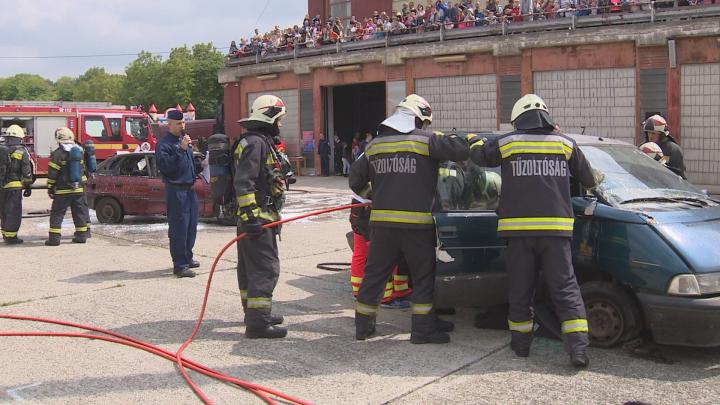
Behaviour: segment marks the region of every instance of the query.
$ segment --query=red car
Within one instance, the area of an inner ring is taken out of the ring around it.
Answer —
[[[88,181],[87,188],[88,203],[90,208],[95,210],[99,222],[108,224],[121,223],[125,215],[166,215],[166,206],[164,192],[164,186],[157,168],[154,152],[141,152],[116,155],[100,163],[95,176]],[[200,177],[195,183],[195,188],[198,198],[199,208],[199,218],[216,218],[225,224],[234,224],[234,218],[219,218],[220,209],[213,201],[210,185]],[[196,159],[202,159],[201,154],[196,154]]]

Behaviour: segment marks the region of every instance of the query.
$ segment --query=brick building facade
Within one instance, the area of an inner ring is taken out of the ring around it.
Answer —
[[[355,109],[359,115],[366,108],[352,99],[337,100],[341,86],[377,83],[384,85],[381,103],[386,105],[385,114],[406,94],[415,92],[428,99],[434,109],[434,128],[440,130],[503,130],[508,128],[511,105],[521,94],[535,92],[546,100],[555,119],[565,132],[591,134],[640,144],[641,138],[640,122],[648,116],[658,112],[667,117],[671,130],[685,150],[688,178],[694,183],[720,192],[720,127],[715,122],[720,112],[720,27],[715,19],[591,28],[566,32],[553,31],[402,45],[392,47],[322,55],[264,63],[229,66],[220,71],[219,79],[225,88],[226,131],[232,136],[241,133],[236,121],[246,115],[252,98],[261,93],[274,93],[282,96],[290,106],[284,133],[290,156],[304,154],[319,173],[319,158],[311,153],[321,136],[335,131],[348,120],[338,118],[337,109]]]

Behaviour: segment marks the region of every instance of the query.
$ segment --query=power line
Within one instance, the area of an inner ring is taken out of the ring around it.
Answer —
[[[56,55],[34,56],[0,56],[0,59],[8,60],[21,59],[61,59],[84,58],[120,57],[136,56],[145,51],[130,53],[102,54],[76,55]],[[159,52],[149,52],[153,55],[161,55],[170,54],[170,51],[163,51]],[[222,50],[229,49],[229,47],[215,47],[214,50]]]

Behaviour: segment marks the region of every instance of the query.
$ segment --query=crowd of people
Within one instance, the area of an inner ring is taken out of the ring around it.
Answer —
[[[268,33],[261,34],[257,28],[251,38],[241,38],[239,42],[231,41],[228,56],[232,58],[288,51],[292,52],[296,48],[313,48],[337,43],[377,39],[383,39],[388,35],[396,35],[429,31],[461,29],[505,23],[509,24],[527,21],[636,11],[649,8],[649,0],[507,0],[507,4],[501,4],[502,0],[486,0],[484,7],[480,1],[462,0],[455,2],[444,0],[430,1],[425,5],[412,2],[404,3],[401,10],[391,13],[374,11],[372,16],[360,19],[353,16],[345,22],[339,17],[332,17],[324,22],[318,14],[312,18],[307,14],[302,23],[291,28],[282,29],[278,26]],[[717,0],[677,0],[679,6],[697,5]],[[673,7],[676,0],[664,0],[655,2],[655,7]]]

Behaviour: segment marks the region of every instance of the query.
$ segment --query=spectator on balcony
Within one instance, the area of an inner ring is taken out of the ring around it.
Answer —
[[[576,16],[586,16],[590,15],[590,9],[589,0],[577,0],[577,7]]]
[[[407,28],[400,20],[402,16],[399,12],[393,19],[392,23],[390,25],[389,33],[392,34],[402,34],[406,32]]]
[[[481,8],[477,8],[475,9],[474,10],[475,22],[475,26],[483,26],[488,24],[489,23],[487,19],[486,18],[484,10]],[[479,6],[479,1],[478,4]]]
[[[239,56],[239,50],[235,41],[233,40],[230,45],[229,49],[228,54],[227,56],[232,57],[234,58]]]
[[[475,25],[476,20],[474,10],[471,8],[467,8],[465,11],[465,15],[462,23],[461,24],[461,28],[467,28],[474,27]]]
[[[435,7],[438,12],[439,19],[440,21],[444,21],[446,16],[448,15],[448,4],[446,0],[437,0],[435,4]]]
[[[453,23],[454,23],[458,22],[458,18],[459,8],[455,6],[452,2],[448,2],[447,5],[447,14],[446,14]]]
[[[445,30],[451,30],[455,28],[455,23],[452,21],[451,20],[449,16],[447,18],[446,16],[443,24]]]

